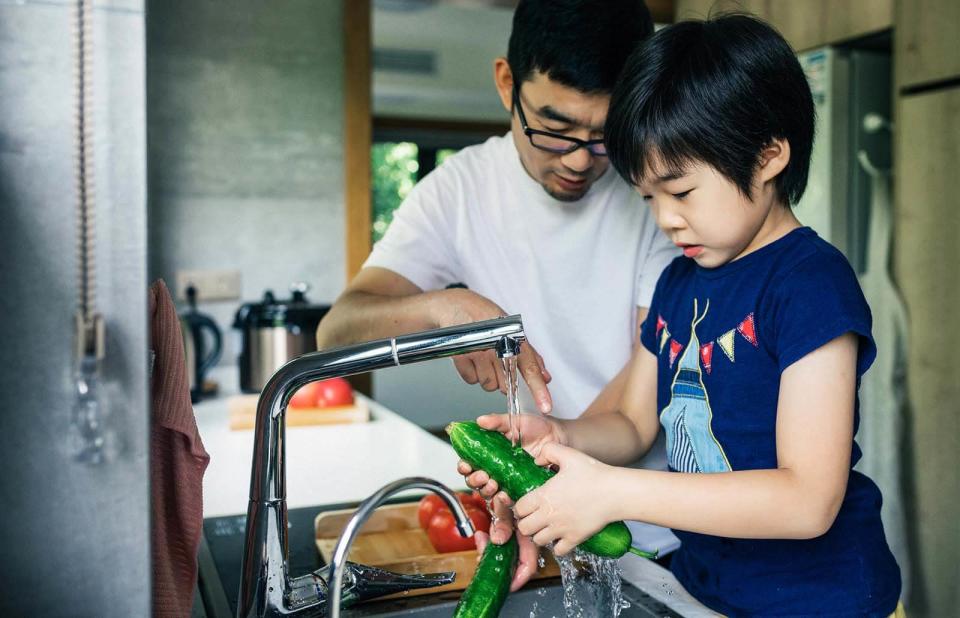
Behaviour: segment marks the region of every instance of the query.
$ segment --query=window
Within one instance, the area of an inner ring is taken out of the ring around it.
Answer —
[[[428,121],[412,119],[374,118],[374,141],[371,150],[372,197],[371,236],[372,242],[376,243],[383,237],[393,218],[393,214],[418,181],[462,148],[482,142],[492,135],[503,135],[508,129],[507,125]]]
[[[376,243],[381,239],[393,218],[393,214],[419,178],[418,145],[410,142],[386,142],[373,144],[371,153],[372,159],[371,168],[373,177],[372,188],[373,213],[372,220],[372,242]]]

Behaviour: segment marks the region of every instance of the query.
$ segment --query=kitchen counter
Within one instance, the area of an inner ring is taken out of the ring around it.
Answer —
[[[340,503],[358,503],[390,481],[409,476],[427,476],[454,488],[465,488],[463,477],[456,472],[457,456],[446,443],[376,402],[357,394],[370,405],[371,422],[307,427],[286,427],[287,507],[291,508]],[[227,396],[239,393],[236,368],[230,367],[228,371],[217,369],[212,377],[220,382],[220,397],[197,403],[194,407],[201,438],[211,458],[203,483],[204,518],[247,513],[254,430],[230,431]]]
[[[286,427],[287,505],[291,512],[291,524],[303,529],[304,535],[296,535],[291,529],[291,571],[295,577],[320,566],[314,546],[294,548],[296,536],[312,540],[312,520],[316,513],[332,507],[355,505],[390,481],[407,476],[427,476],[456,489],[465,487],[463,479],[456,471],[457,457],[448,444],[375,401],[367,399],[373,420],[366,423],[309,427]],[[227,397],[238,392],[236,368],[220,367],[210,376],[220,383],[220,396],[197,403],[194,407],[201,438],[212,459],[204,476],[204,539],[200,557],[202,588],[206,597],[213,591],[218,598],[207,602],[208,612],[213,606],[215,615],[230,615],[224,600],[236,596],[243,529],[249,496],[249,484],[254,432],[229,430]],[[620,562],[624,579],[683,616],[717,616],[687,594],[670,572],[653,562],[628,554]],[[303,521],[295,522],[294,510]]]

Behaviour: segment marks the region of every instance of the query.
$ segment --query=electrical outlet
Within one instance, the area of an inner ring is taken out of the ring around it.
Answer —
[[[183,270],[176,273],[176,281],[177,299],[186,300],[186,290],[191,285],[196,288],[198,302],[218,300],[236,300],[241,298],[241,272],[236,270]]]

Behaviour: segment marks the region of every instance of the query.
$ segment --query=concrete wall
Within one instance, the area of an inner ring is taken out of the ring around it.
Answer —
[[[172,286],[178,269],[234,269],[242,272],[242,299],[257,300],[268,287],[286,298],[291,281],[308,281],[313,302],[332,302],[345,283],[342,136],[343,113],[342,0],[290,0],[280,3],[159,0],[148,3],[147,38],[147,87],[150,277],[162,277]],[[227,334],[240,301],[201,302],[200,310],[210,313]],[[236,363],[236,338],[227,336],[222,363]]]
[[[960,600],[960,463],[960,384],[955,355],[960,346],[960,334],[955,317],[960,298],[960,275],[955,242],[960,231],[960,186],[956,174],[956,163],[960,154],[960,88],[954,87],[898,97],[895,182],[896,198],[894,232],[895,238],[894,269],[909,316],[909,343],[907,377],[909,410],[905,452],[908,531],[911,543],[914,588],[907,606],[911,616],[935,617],[956,615]]]
[[[74,134],[73,1],[0,1],[0,286],[0,471],[0,496],[3,506],[0,615],[148,616],[150,612],[149,522],[147,436],[146,228],[144,82],[144,16],[142,0],[95,2],[94,79],[98,308],[107,323],[107,352],[104,371],[108,428],[117,450],[111,462],[94,468],[74,461],[69,443],[74,386],[71,380],[74,311],[77,305],[76,221],[74,187]]]
[[[506,56],[508,40],[512,25],[513,9],[480,5],[458,6],[447,3],[437,3],[414,10],[388,10],[389,3],[374,6],[372,17],[373,50],[415,50],[432,52],[435,59],[435,73],[423,74],[378,69],[375,62],[373,74],[373,103],[374,115],[507,123],[509,118],[498,97],[493,83],[493,60],[499,56]]]

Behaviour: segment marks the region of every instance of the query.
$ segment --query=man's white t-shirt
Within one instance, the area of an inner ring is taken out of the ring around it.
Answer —
[[[521,314],[527,339],[542,356],[553,380],[548,385],[553,401],[553,414],[560,419],[578,417],[630,358],[635,335],[637,307],[648,307],[661,271],[679,252],[658,229],[651,213],[635,191],[609,167],[581,200],[566,203],[553,198],[523,169],[511,133],[459,151],[419,182],[403,202],[382,240],[376,244],[364,267],[383,267],[405,277],[424,291],[441,289],[459,282],[502,307],[507,314]],[[645,457],[644,466],[665,469],[665,458],[661,448]],[[521,407],[525,412],[537,410],[527,389],[521,388]],[[647,539],[636,539],[637,545],[648,546]]]

